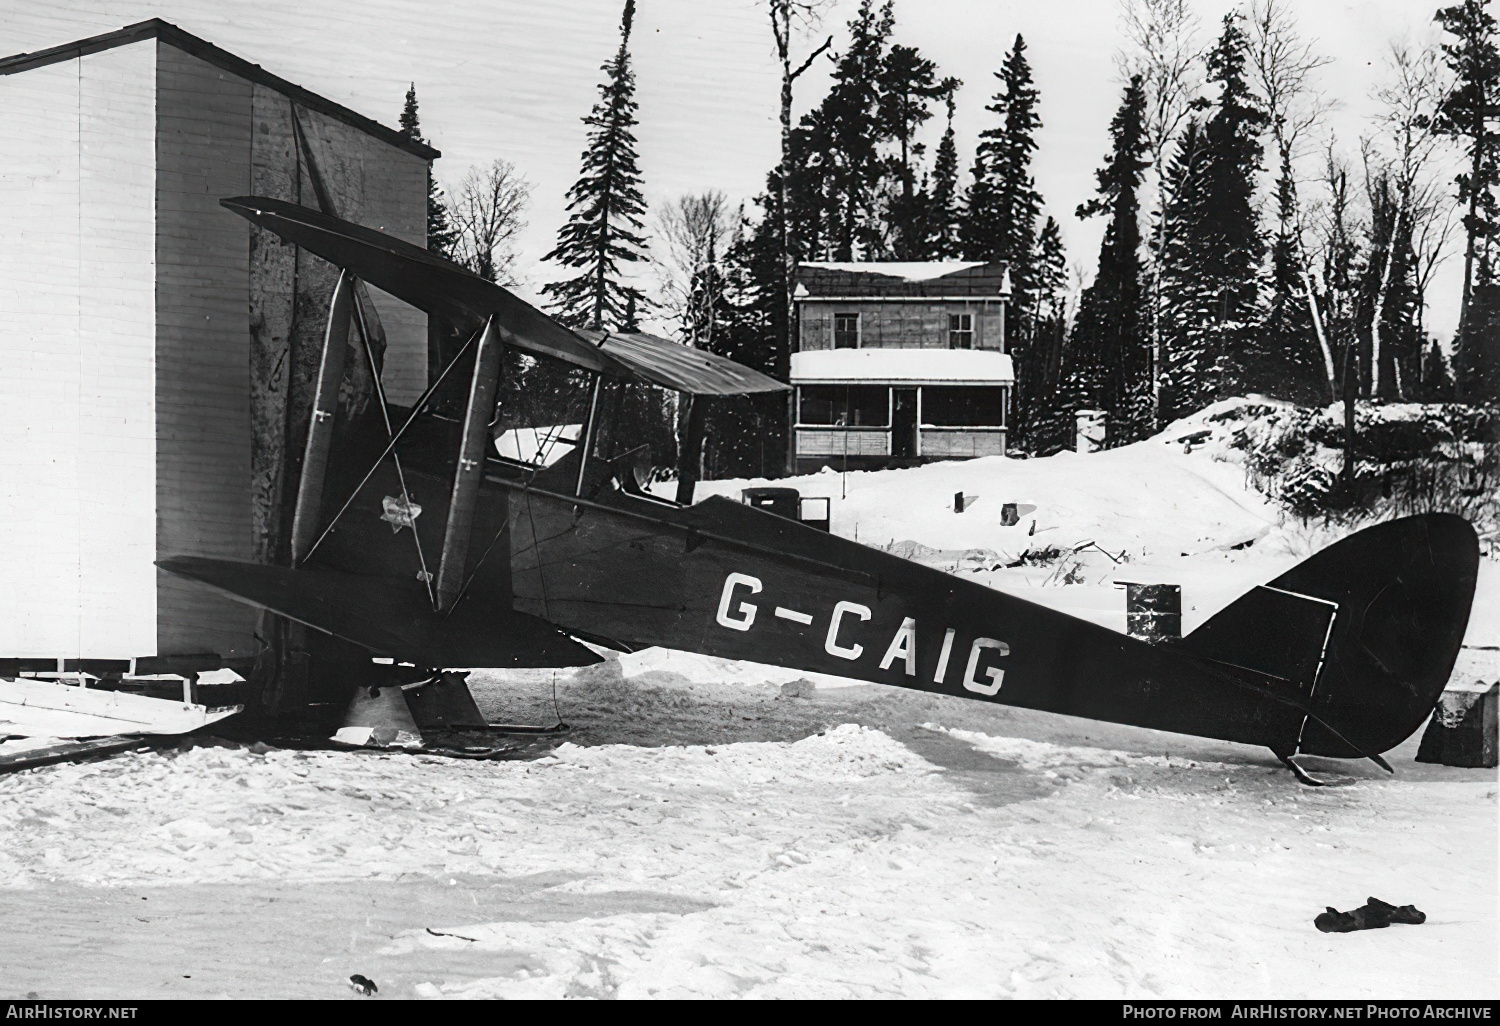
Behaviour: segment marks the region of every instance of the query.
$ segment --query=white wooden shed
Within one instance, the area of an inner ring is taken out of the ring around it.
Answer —
[[[253,194],[336,208],[339,215],[425,246],[427,175],[435,151],[158,19],[47,50],[0,60],[0,362],[0,669],[22,660],[122,661],[205,655],[240,660],[256,652],[257,613],[156,570],[156,558],[186,554],[272,561],[284,543],[287,478],[294,475],[334,271],[219,206],[220,198]],[[384,335],[384,380],[391,402],[410,403],[427,383],[427,327],[422,313],[375,291],[369,298]],[[368,360],[350,360],[348,393],[369,398]]]

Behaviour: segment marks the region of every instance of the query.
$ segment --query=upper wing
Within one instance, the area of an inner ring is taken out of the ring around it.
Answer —
[[[475,327],[493,315],[506,345],[620,378],[638,380],[697,395],[736,395],[787,390],[789,386],[724,357],[643,333],[607,333],[570,330],[506,289],[428,251],[382,232],[284,201],[260,197],[238,197],[220,200],[223,207],[348,271],[356,277],[412,305],[460,324]]]
[[[558,359],[578,367],[628,378],[631,370],[511,292],[423,249],[390,235],[284,201],[259,197],[237,197],[220,200],[221,205],[284,239],[302,247],[384,291],[429,313],[438,313],[458,324],[479,324],[493,315],[507,344],[533,354]]]

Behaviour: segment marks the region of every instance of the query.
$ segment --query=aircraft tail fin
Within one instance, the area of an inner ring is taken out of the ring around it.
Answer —
[[[1350,535],[1232,603],[1182,640],[1181,649],[1207,660],[1256,672],[1269,690],[1287,699],[1287,752],[1349,758],[1387,751],[1409,737],[1425,720],[1449,680],[1466,629],[1478,570],[1478,537],[1467,521],[1451,514],[1426,514],[1389,521]]]

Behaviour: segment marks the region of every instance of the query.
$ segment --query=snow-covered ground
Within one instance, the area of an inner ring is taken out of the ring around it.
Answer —
[[[196,745],[0,776],[0,875],[10,928],[0,936],[0,990],[15,996],[345,996],[352,972],[375,979],[382,997],[681,996],[1500,997],[1500,783],[1495,772],[1415,764],[1416,735],[1391,754],[1395,779],[1366,764],[1308,760],[1342,786],[1301,788],[1267,751],[683,654],[647,651],[576,671],[478,671],[471,680],[482,709],[495,721],[549,722],[554,685],[570,739],[524,745],[510,762],[468,762],[409,755]],[[1172,438],[1104,453],[1029,461],[994,459],[872,474],[821,474],[791,484],[833,498],[834,529],[1122,628],[1121,581],[1160,579],[1183,584],[1186,627],[1330,541],[1277,514],[1211,442],[1190,452]],[[1317,933],[1311,921],[1327,904],[1349,910],[1372,896],[1425,909],[1428,923],[1341,936]],[[1469,644],[1500,644],[1500,576],[1487,561]],[[1003,567],[1045,541],[1063,553],[1051,566]],[[1036,505],[1015,528],[998,524],[1004,502]],[[743,481],[700,488],[737,497]],[[953,513],[953,492],[975,497]]]
[[[1356,778],[1346,786],[1307,790],[1256,750],[866,686],[790,698],[767,686],[689,684],[659,671],[632,682],[585,670],[559,682],[563,714],[580,728],[578,739],[532,761],[464,762],[398,755],[201,747],[36,770],[0,780],[0,868],[11,927],[0,941],[0,978],[9,992],[61,996],[339,996],[352,972],[377,980],[383,996],[996,996],[1497,997],[1495,775],[1411,764],[1411,750],[1396,753],[1397,780],[1330,762]],[[1427,911],[1426,925],[1344,936],[1317,933],[1311,920],[1326,904],[1355,907],[1370,894]],[[476,688],[491,713],[541,712],[549,689],[540,680],[489,675]]]

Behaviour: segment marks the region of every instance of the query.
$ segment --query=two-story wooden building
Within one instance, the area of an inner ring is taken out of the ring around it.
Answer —
[[[1004,342],[1006,310],[1011,291],[1008,268],[1002,263],[948,262],[894,263],[810,263],[799,266],[794,294],[799,328],[796,349],[791,358],[791,383],[796,389],[794,435],[796,471],[805,474],[829,465],[839,469],[870,469],[1006,453],[1006,419],[1015,375]]]

